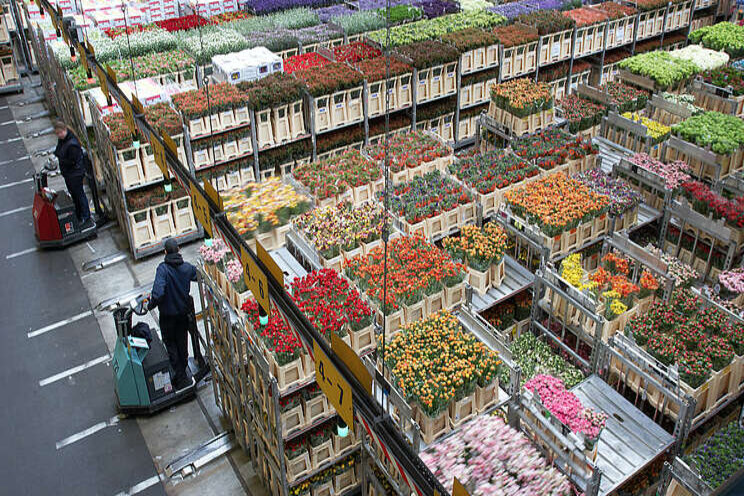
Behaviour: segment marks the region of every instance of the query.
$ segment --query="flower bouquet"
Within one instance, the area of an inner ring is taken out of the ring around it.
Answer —
[[[738,423],[734,421],[718,430],[701,445],[683,458],[685,462],[697,472],[705,483],[714,490],[732,478],[744,465],[742,461],[744,457],[744,429]]]
[[[738,151],[744,144],[744,121],[736,116],[714,112],[705,112],[693,116],[680,123],[673,126],[672,130],[674,134],[689,142],[696,144],[701,147],[709,147],[715,153],[719,155],[731,155]],[[728,170],[722,170],[721,175],[725,174]]]
[[[585,171],[593,168],[598,151],[592,144],[590,139],[579,136],[573,136],[560,128],[552,128],[530,136],[515,139],[511,141],[511,147],[515,154],[524,159],[532,162],[543,170],[551,170],[573,172]]]
[[[208,100],[206,87],[172,95],[173,104],[183,115],[188,125],[191,139],[209,135],[213,131],[220,131],[242,126],[248,124],[250,120],[247,95],[235,86],[228,83],[209,84],[209,98]]]
[[[689,61],[673,57],[666,51],[655,51],[632,56],[619,62],[618,67],[634,75],[649,79],[651,84],[638,82],[642,87],[646,88],[652,85],[655,90],[664,90],[676,88],[684,84],[695,74],[701,70],[695,64]],[[626,79],[622,74],[620,79]],[[631,78],[626,78],[633,82]]]
[[[450,255],[419,237],[406,236],[392,239],[388,242],[387,251],[381,245],[364,256],[359,256],[349,260],[345,272],[361,291],[365,292],[377,310],[378,323],[385,317],[389,338],[405,321],[412,322],[444,308],[451,308],[460,302],[463,296],[464,265],[453,261]],[[386,287],[383,286],[384,253],[387,253],[387,270]]]
[[[639,153],[632,156],[629,160],[629,162],[636,165],[657,176],[669,191],[676,191],[686,182],[690,181],[690,177],[687,173],[690,169],[686,163],[679,160],[666,164],[655,159],[644,153]]]
[[[444,172],[454,158],[452,149],[434,135],[420,131],[415,131],[391,136],[388,141],[387,150],[388,164],[390,168],[393,183],[397,184],[436,170]],[[383,167],[386,154],[386,146],[384,142],[365,148],[364,153]]]
[[[651,138],[651,144],[655,145],[667,139],[671,133],[671,127],[662,124],[635,112],[626,112],[621,115],[623,117],[637,123],[641,124],[646,127],[647,132],[646,136]],[[643,135],[641,138],[645,138]]]
[[[381,188],[382,171],[377,163],[367,159],[356,150],[349,150],[337,156],[326,159],[297,166],[292,173],[293,177],[301,184],[307,188],[317,203],[322,206],[336,204],[347,199],[351,199],[356,206],[372,198],[372,194]]]
[[[517,184],[529,178],[537,177],[540,169],[505,150],[491,152],[479,153],[461,158],[449,165],[449,172],[475,191],[483,210],[483,216],[490,216],[498,210],[502,202],[503,192],[507,190],[513,185]]]
[[[720,51],[724,51],[732,57],[737,58],[744,56],[744,27],[728,22],[723,22],[710,26],[706,26],[691,32],[689,36],[690,43],[700,44],[707,48]]]
[[[575,93],[563,97],[556,105],[559,111],[560,116],[569,121],[569,131],[574,134],[589,130],[594,127],[599,125],[603,116],[608,109],[587,99],[580,97]]]
[[[512,357],[520,367],[522,372],[521,378],[522,384],[541,373],[550,375],[560,378],[565,384],[570,389],[585,379],[584,374],[569,362],[559,353],[551,349],[543,340],[539,339],[531,332],[523,332],[511,344]],[[505,384],[509,384],[509,377],[502,374],[502,380]]]
[[[598,169],[592,169],[585,172],[575,175],[575,179],[589,187],[589,189],[599,194],[607,196],[610,200],[609,215],[615,218],[615,225],[614,230],[618,231],[629,228],[636,223],[638,212],[638,207],[641,202],[641,195],[626,182],[621,179],[612,177]]]
[[[565,475],[545,461],[525,435],[505,424],[501,418],[494,416],[480,416],[464,425],[463,429],[430,447],[421,454],[421,458],[450,494],[455,476],[464,485],[472,496],[481,496],[513,493],[550,496],[568,496],[571,492],[571,486]]]
[[[491,350],[474,336],[464,330],[456,317],[447,311],[443,310],[424,319],[404,326],[386,346],[385,361],[397,386],[404,397],[420,411],[417,420],[421,426],[423,439],[428,443],[450,430],[451,424],[458,425],[475,414],[474,396],[477,385],[487,386],[497,378],[500,364],[497,353]]]
[[[494,85],[491,89],[491,103],[489,107],[489,114],[499,123],[518,135],[534,132],[537,128],[546,127],[553,122],[553,100],[549,85],[545,83],[538,83],[526,78],[521,78]]]
[[[659,302],[653,303],[647,314],[639,314],[629,321],[626,331],[632,334],[636,342],[663,364],[670,366],[676,363],[679,367],[680,378],[684,381],[686,392],[698,399],[695,416],[707,410],[714,405],[718,397],[713,395],[706,399],[704,385],[708,380],[712,371],[723,371],[731,362],[736,354],[744,351],[743,343],[744,327],[741,323],[728,323],[726,315],[713,306],[701,311],[699,299],[686,289],[675,291],[671,306]]]
[[[597,412],[590,408],[584,407],[576,395],[565,388],[565,384],[560,379],[547,375],[539,374],[525,383],[524,388],[538,396],[540,402],[558,422],[560,426],[584,437],[585,441],[585,449],[593,449],[606,422],[608,416],[601,412]]]
[[[379,57],[363,60],[356,64],[356,69],[363,74],[368,84],[367,99],[367,106],[368,118],[379,116],[385,113],[387,104],[390,112],[409,107],[412,103],[413,99],[411,83],[413,68],[394,56],[389,58]],[[389,97],[386,103],[385,92],[384,86],[388,89]],[[386,84],[383,80],[389,75],[390,79]]]
[[[399,46],[396,51],[412,66],[417,70],[416,81],[416,103],[423,103],[443,96],[456,94],[457,88],[456,67],[461,54],[456,47],[435,40],[426,40]]]
[[[724,218],[728,226],[732,228],[732,235],[737,236],[733,241],[739,244],[741,237],[741,230],[744,225],[744,197],[737,197],[729,199],[711,190],[709,186],[703,183],[692,180],[682,183],[682,192],[689,201],[694,210],[706,216],[711,215],[715,220]]]
[[[321,264],[325,267],[340,270],[344,261],[361,254],[367,254],[382,243],[382,232],[385,222],[385,215],[383,210],[373,203],[366,203],[356,208],[345,202],[341,202],[334,206],[330,206],[317,208],[298,217],[294,222],[295,227],[308,243],[312,247],[319,253]]]
[[[386,197],[385,192],[381,191],[376,194],[379,201],[388,201],[387,208],[401,219],[403,230],[409,235],[420,234],[429,239],[445,234],[454,229],[458,229],[475,220],[475,208],[472,195],[459,183],[454,181],[437,170],[415,177],[410,181],[395,185]]]
[[[669,54],[675,58],[688,61],[694,63],[701,71],[709,71],[726,66],[729,60],[729,56],[726,52],[721,52],[704,48],[698,45],[689,45],[683,48],[670,51]]]
[[[310,52],[308,53],[300,54],[289,57],[284,61],[284,72],[290,74],[296,71],[311,68],[320,68],[332,62],[316,52]]]
[[[227,218],[244,239],[255,237],[268,250],[284,245],[284,236],[290,227],[289,222],[292,217],[304,213],[309,207],[309,203],[305,197],[297,193],[293,187],[283,183],[277,178],[271,178],[259,183],[250,182],[240,188],[233,189],[222,193]]]
[[[494,67],[498,65],[498,38],[495,33],[476,28],[466,28],[466,29],[455,31],[447,34],[442,37],[442,41],[450,44],[458,49],[462,55],[460,59],[460,66],[461,74],[466,74],[472,72]]]
[[[557,173],[537,180],[529,184],[507,191],[504,196],[505,203],[510,206],[513,212],[537,227],[550,239],[545,242],[551,249],[551,254],[556,254],[579,243],[576,230],[581,223],[583,240],[592,239],[606,232],[606,213],[611,202],[608,197],[591,191],[588,187],[562,173]]]
[[[300,341],[296,334],[287,323],[281,313],[275,309],[270,312],[269,320],[267,325],[261,325],[259,319],[259,307],[255,300],[247,300],[240,309],[245,313],[248,324],[265,348],[269,352],[268,359],[274,376],[277,380],[280,391],[286,390],[292,386],[303,381],[314,374],[314,366],[311,370],[304,368],[302,359],[303,353]]]
[[[294,71],[295,76],[305,83],[311,96],[314,98],[313,107],[315,114],[316,132],[335,128],[363,120],[362,103],[362,91],[363,77],[361,73],[344,63],[338,62],[332,62],[319,67],[310,67]]]
[[[663,262],[667,264],[667,270],[670,276],[674,279],[675,287],[681,287],[679,288],[689,287],[694,281],[700,277],[699,275],[692,267],[673,256],[666,253],[652,245],[648,245],[644,248],[655,256],[659,257]]]
[[[309,273],[303,277],[294,279],[291,284],[292,297],[298,307],[308,318],[313,326],[330,342],[332,333],[336,334],[347,342],[357,354],[373,349],[376,344],[372,327],[372,312],[368,303],[362,298],[357,290],[349,285],[349,281],[341,276],[334,269],[323,269]]]
[[[504,275],[504,255],[507,243],[507,236],[503,229],[496,223],[492,222],[487,224],[482,229],[472,225],[463,227],[459,237],[446,238],[443,242],[443,248],[456,260],[461,261],[467,265],[469,273],[469,284],[481,294],[485,293],[492,287],[498,287],[502,282]]]
[[[734,305],[740,307],[744,302],[744,269],[740,268],[736,268],[721,272],[718,279],[721,286],[721,290],[718,295],[726,299],[731,300]]]
[[[518,17],[517,21],[536,28],[541,38],[542,43],[538,55],[538,65],[545,65],[571,58],[572,52],[572,40],[573,30],[576,24],[572,18],[554,10],[538,10]]]

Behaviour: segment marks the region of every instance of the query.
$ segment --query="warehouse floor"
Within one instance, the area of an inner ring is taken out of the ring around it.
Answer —
[[[47,157],[36,153],[53,148],[57,140],[51,132],[51,116],[39,116],[45,109],[43,102],[24,104],[44,94],[36,76],[24,79],[24,93],[0,98],[0,245],[0,262],[3,284],[0,291],[6,309],[0,313],[0,362],[0,389],[3,398],[0,419],[3,447],[0,454],[0,478],[4,483],[4,494],[146,495],[267,494],[259,482],[245,453],[238,447],[203,466],[190,476],[165,477],[164,470],[170,463],[224,431],[211,385],[202,386],[196,400],[176,406],[150,418],[130,418],[116,414],[110,358],[116,338],[111,312],[97,308],[100,303],[123,295],[138,287],[151,285],[160,255],[136,262],[130,257],[97,271],[83,271],[83,263],[121,252],[128,253],[126,238],[117,225],[105,227],[96,238],[61,251],[37,251],[30,214],[33,197],[33,169],[41,169]],[[196,243],[183,249],[185,259],[193,261],[198,248]],[[64,188],[59,176],[49,180],[52,188]],[[150,327],[157,327],[153,318],[148,316]]]

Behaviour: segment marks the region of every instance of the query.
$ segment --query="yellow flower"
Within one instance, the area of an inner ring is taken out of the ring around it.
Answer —
[[[623,313],[628,309],[626,305],[619,300],[613,300],[610,305],[610,308],[614,315],[620,315]]]

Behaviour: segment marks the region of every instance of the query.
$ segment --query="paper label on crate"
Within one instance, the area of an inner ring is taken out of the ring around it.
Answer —
[[[339,103],[337,104],[336,105],[336,109],[340,109],[343,108],[344,104],[343,103]]]
[[[620,40],[622,40],[624,37],[624,27],[617,27],[616,32],[616,38]]]
[[[650,31],[653,29],[653,19],[648,19],[647,22],[647,30]]]
[[[318,109],[318,113],[323,113],[327,110],[325,109],[327,108],[323,107]]]
[[[593,39],[593,34],[588,34],[586,37],[586,44],[589,45],[592,43]]]
[[[419,85],[426,85],[426,80],[420,80],[419,83]]]
[[[553,43],[551,47],[551,58],[556,57],[558,57],[560,54],[560,44],[558,43]]]
[[[371,98],[378,98],[379,94],[380,93],[372,93],[371,96]]]
[[[408,84],[405,84],[404,86],[403,84],[401,88],[404,90],[407,90],[409,86]]]
[[[170,377],[169,373],[162,372],[158,372],[152,376],[153,380],[153,386],[155,390],[164,390],[166,393],[172,391],[172,386]]]
[[[456,77],[455,76],[455,72],[449,72],[448,74],[447,72],[447,77],[452,78]]]
[[[435,76],[434,78],[433,76],[433,81],[435,81],[435,82],[440,80],[440,76]]]

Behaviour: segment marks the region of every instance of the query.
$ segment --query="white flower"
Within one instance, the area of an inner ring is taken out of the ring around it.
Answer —
[[[680,59],[686,60],[692,62],[702,70],[711,70],[727,64],[729,60],[729,56],[726,52],[721,52],[704,48],[699,45],[690,45],[681,49],[674,50],[670,52],[670,56]]]

